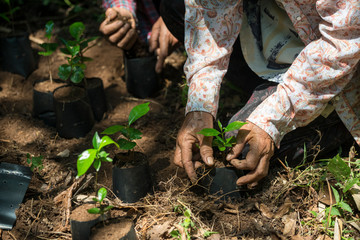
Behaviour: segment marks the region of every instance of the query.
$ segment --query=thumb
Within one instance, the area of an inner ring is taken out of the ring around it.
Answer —
[[[237,141],[236,145],[234,145],[229,153],[226,157],[226,160],[229,161],[233,159],[238,157],[242,151],[245,145],[245,142],[243,138],[239,138]]]
[[[206,165],[211,166],[214,164],[213,152],[212,145],[212,137],[204,137],[202,143],[200,147],[200,153],[201,157],[205,163]]]
[[[113,10],[115,9],[109,8],[108,8],[105,13],[106,19],[107,20],[109,21],[112,20],[117,17],[117,11]]]

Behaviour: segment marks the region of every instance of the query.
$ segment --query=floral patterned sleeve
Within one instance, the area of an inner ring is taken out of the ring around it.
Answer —
[[[185,5],[186,9],[185,16],[185,46],[188,56],[184,68],[189,87],[188,100],[186,112],[197,111],[203,111],[211,113],[216,118],[219,95],[219,91],[222,79],[227,69],[233,44],[240,31],[242,12],[242,7],[241,0],[218,1],[214,0],[185,0]]]
[[[136,5],[135,0],[103,0],[103,4],[102,4],[105,9],[113,7],[118,7],[126,9],[130,11],[134,17],[136,17],[135,8],[136,10]]]
[[[322,36],[317,40],[313,41],[306,46],[296,59],[284,76],[284,83],[279,85],[276,92],[270,96],[249,116],[248,121],[252,122],[264,130],[271,136],[278,147],[284,135],[298,127],[305,126],[319,116],[322,111],[330,100],[340,93],[350,81],[359,65],[360,53],[360,2],[357,0],[338,1],[328,0],[320,0],[316,2],[317,11],[322,19],[319,25],[319,30]]]

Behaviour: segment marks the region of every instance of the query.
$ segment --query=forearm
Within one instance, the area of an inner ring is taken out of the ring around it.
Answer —
[[[352,21],[347,20],[347,16],[356,15],[355,1],[350,1],[340,9],[333,5],[331,11],[328,9],[324,10],[320,4],[318,11],[324,21],[319,26],[322,37],[306,46],[289,69],[284,76],[284,83],[279,85],[276,92],[265,100],[249,117],[248,121],[252,122],[267,132],[273,139],[278,147],[281,140],[285,134],[297,128],[308,124],[321,114],[326,105],[331,99],[342,91],[352,78],[358,64],[360,56],[360,18],[352,18]]]
[[[185,6],[186,10],[185,15],[185,46],[188,56],[184,69],[189,87],[188,102],[186,112],[199,111],[203,111],[211,113],[215,118],[216,116],[220,86],[223,77],[226,73],[233,44],[240,31],[242,12],[242,1],[210,1],[205,4],[201,1],[185,0]]]

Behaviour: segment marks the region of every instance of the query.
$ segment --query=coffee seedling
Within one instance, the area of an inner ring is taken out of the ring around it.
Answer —
[[[107,195],[107,190],[103,187],[99,189],[97,193],[97,197],[92,199],[95,203],[95,207],[87,210],[89,214],[99,214],[101,215],[101,219],[103,219],[104,214],[113,208],[113,206],[111,205],[107,205],[107,206],[103,204],[103,200],[105,199]],[[98,207],[96,206],[97,204],[98,206]]]
[[[131,151],[136,145],[136,144],[135,140],[140,139],[141,139],[142,132],[136,129],[131,127],[132,124],[141,117],[145,115],[149,110],[149,102],[147,103],[141,104],[134,107],[131,111],[128,117],[128,121],[127,125],[123,126],[124,125],[115,125],[108,128],[104,131],[103,130],[102,134],[111,135],[120,132],[121,134],[124,138],[120,138],[117,142],[118,144],[120,149],[125,150]]]
[[[45,50],[37,53],[43,56],[48,56],[52,55],[55,50],[57,49],[58,45],[59,44],[55,43],[47,42],[49,43],[43,43],[39,45]],[[50,40],[51,40],[53,28],[54,28],[54,22],[52,21],[48,21],[45,26],[45,35],[49,42]],[[48,60],[48,65],[49,77],[51,82],[53,81],[52,77],[51,68],[51,61],[49,57]]]
[[[243,122],[237,121],[231,123],[225,127],[223,127],[220,121],[218,121],[219,131],[215,129],[211,128],[205,128],[201,130],[201,131],[197,133],[209,137],[215,137],[212,144],[213,146],[218,148],[220,152],[224,152],[228,147],[232,147],[236,142],[236,138],[233,136],[229,138],[225,138],[225,133],[240,129],[240,128],[247,123]]]
[[[64,54],[69,55],[67,58],[67,64],[64,64],[59,67],[59,72],[58,74],[61,79],[69,82],[77,84],[81,83],[85,76],[83,71],[87,68],[85,62],[93,60],[92,59],[84,56],[84,54],[89,48],[88,43],[98,38],[97,37],[83,38],[83,36],[85,29],[85,25],[81,22],[76,22],[70,25],[69,30],[70,35],[75,39],[73,40],[66,40],[61,38],[62,43],[64,43],[65,47],[60,49]]]
[[[100,169],[102,161],[103,162],[112,162],[113,160],[109,157],[109,153],[102,149],[106,146],[113,144],[119,147],[117,143],[113,141],[110,137],[104,135],[101,139],[96,131],[95,133],[92,142],[93,147],[92,149],[88,149],[82,152],[79,156],[77,162],[77,177],[81,176],[87,172],[92,164],[96,171],[96,175],[95,186],[97,182],[97,173]]]
[[[30,168],[33,173],[36,169],[39,173],[43,168],[43,164],[42,159],[43,161],[43,156],[33,157],[31,157],[29,153],[25,156],[27,156],[27,163],[30,164]]]

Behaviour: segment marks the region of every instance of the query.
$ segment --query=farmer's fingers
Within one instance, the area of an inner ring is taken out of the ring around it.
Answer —
[[[263,178],[267,176],[269,168],[269,164],[270,162],[268,156],[263,156],[260,160],[258,165],[255,170],[252,171],[247,174],[246,175],[239,178],[236,183],[241,186],[241,185],[250,184],[254,184],[258,182]]]
[[[176,146],[174,157],[174,161],[173,159],[175,165],[176,165],[183,168],[183,166],[181,158],[181,149],[179,145],[177,143]]]
[[[116,10],[112,8],[108,8],[105,13],[106,18],[105,21],[109,21],[108,22],[114,19],[118,16],[118,14]]]
[[[113,21],[115,22],[109,23],[109,24],[104,21],[100,26],[99,30],[105,35],[110,35],[120,30],[125,24],[126,23],[120,20],[119,20],[117,21]]]
[[[244,148],[245,145],[247,141],[247,137],[251,131],[251,130],[246,129],[249,127],[246,125],[244,125],[238,132],[236,139],[236,143],[226,157],[226,160],[230,161],[230,160],[235,158],[238,157]]]
[[[203,137],[200,147],[200,153],[201,157],[205,163],[206,165],[211,166],[214,164],[213,152],[212,145],[212,137]]]
[[[180,145],[181,147],[181,155],[182,163],[186,172],[188,176],[192,182],[196,181],[196,175],[195,168],[194,164],[192,160],[192,142],[184,140]]]
[[[130,50],[132,46],[133,46],[137,39],[137,34],[136,29],[130,29],[123,38],[120,42],[118,42],[117,46],[125,50]]]
[[[156,49],[159,48],[159,44],[160,30],[161,30],[160,26],[157,21],[153,26],[151,34],[149,41],[149,51],[152,52]]]
[[[122,40],[127,33],[131,28],[129,24],[127,23],[125,23],[118,31],[114,33],[109,37],[109,41],[113,43],[117,43]]]

